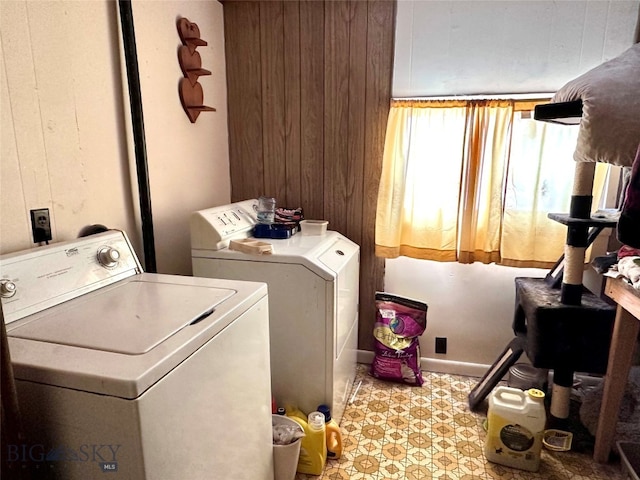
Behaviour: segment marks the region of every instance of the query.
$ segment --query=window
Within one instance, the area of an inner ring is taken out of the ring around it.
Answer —
[[[399,255],[441,261],[497,263],[514,266],[546,268],[551,267],[562,253],[566,236],[566,227],[547,218],[548,212],[568,212],[572,189],[575,163],[572,158],[576,143],[578,127],[550,124],[529,118],[536,101],[494,100],[417,100],[393,102],[389,115],[376,222],[376,255],[393,259]],[[606,173],[606,165],[597,165],[594,190],[600,192]]]

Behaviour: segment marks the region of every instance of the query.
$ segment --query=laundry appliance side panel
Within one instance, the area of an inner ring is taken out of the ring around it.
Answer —
[[[273,480],[270,369],[269,354],[268,297],[263,297],[258,303],[237,318],[145,393],[140,400],[141,428],[148,479],[176,480],[207,478],[213,480]]]
[[[355,377],[357,358],[359,294],[359,247],[351,242],[340,242],[323,254],[320,260],[328,266],[335,268],[336,276],[336,282],[334,307],[335,323],[334,335],[332,339],[334,352],[333,371],[334,384],[332,416],[340,423]]]
[[[333,396],[334,320],[333,311],[335,281],[327,281],[301,264],[266,262],[255,260],[238,260],[214,258],[193,258],[194,276],[267,282],[269,301],[269,317],[272,383],[272,392],[279,405],[295,405],[307,413],[316,410],[318,405],[324,403],[331,405]]]
[[[138,403],[135,401],[17,379],[16,384],[21,415],[26,437],[25,446],[10,446],[7,459],[10,469],[30,469],[38,479],[77,480],[102,477],[103,473],[108,473],[108,478],[116,480],[146,480],[141,442]],[[108,470],[103,470],[103,463],[108,464]]]

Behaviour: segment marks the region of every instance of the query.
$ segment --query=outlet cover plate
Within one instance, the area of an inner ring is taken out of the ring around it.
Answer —
[[[438,354],[446,354],[447,352],[447,338],[445,337],[436,337],[435,340],[435,353]]]
[[[47,242],[52,240],[51,226],[49,210],[48,208],[44,208],[40,209],[36,209],[30,210],[33,239],[34,243]]]

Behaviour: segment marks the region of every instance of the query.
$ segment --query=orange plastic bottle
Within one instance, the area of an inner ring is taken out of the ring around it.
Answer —
[[[325,417],[326,440],[327,452],[327,459],[338,459],[341,457],[343,448],[342,437],[339,426],[331,417],[330,407],[326,405],[318,405],[318,411],[322,413]]]

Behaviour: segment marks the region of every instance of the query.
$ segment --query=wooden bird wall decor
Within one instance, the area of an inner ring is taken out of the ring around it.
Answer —
[[[200,113],[206,111],[216,111],[216,109],[204,105],[204,93],[202,87],[198,82],[199,76],[211,75],[210,71],[202,68],[201,56],[197,51],[197,47],[202,46],[206,46],[208,43],[200,38],[200,31],[197,24],[191,22],[185,18],[179,18],[177,22],[178,33],[182,44],[178,49],[178,62],[185,78],[180,78],[179,87],[179,94],[181,103],[191,123],[195,123]]]

